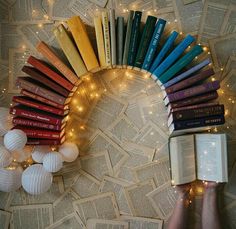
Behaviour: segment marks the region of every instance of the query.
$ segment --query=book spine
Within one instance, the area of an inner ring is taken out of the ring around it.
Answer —
[[[60,138],[62,139],[56,140],[40,139],[28,138],[27,143],[27,145],[58,145],[62,144],[65,140],[65,137]]]
[[[72,91],[74,87],[74,85],[72,84],[60,75],[55,72],[44,64],[39,60],[36,58],[32,56],[30,56],[27,61],[27,62],[33,66],[41,72],[43,73],[48,77],[66,89],[70,91]]]
[[[154,34],[152,30],[151,33],[151,35],[153,35],[146,55],[142,66],[142,69],[149,70],[154,59],[154,57],[156,53],[157,47],[161,38],[161,36],[164,30],[166,23],[166,21],[162,19],[159,19],[155,28]]]
[[[57,103],[61,104],[61,105],[65,103],[66,99],[58,94],[52,92],[46,89],[36,85],[32,83],[25,80],[21,79],[21,77],[18,77],[17,82],[18,84],[21,88],[26,90],[43,97],[50,100],[55,101],[57,101]]]
[[[38,112],[30,111],[26,110],[15,107],[11,107],[10,109],[10,113],[16,116],[24,117],[27,118],[43,122],[51,124],[58,125],[62,123],[62,119],[58,119],[50,116],[37,113]]]
[[[184,129],[195,128],[205,126],[211,126],[224,124],[225,121],[224,116],[225,115],[218,115],[220,116],[215,116],[202,118],[198,119],[191,120],[187,120],[175,122],[173,123],[174,125],[174,130],[180,130]]]
[[[167,95],[169,102],[172,102],[185,99],[185,98],[192,97],[196,95],[197,95],[209,92],[214,91],[220,88],[220,84],[219,81],[212,81],[214,82],[210,82],[200,85],[186,89],[180,91]]]
[[[142,67],[145,56],[149,47],[150,42],[153,36],[153,33],[155,28],[155,24],[157,20],[157,18],[153,16],[148,16],[146,22],[146,23],[144,27],[144,31],[143,29],[141,40],[140,40],[138,49],[137,54],[135,60],[134,66],[140,68]],[[157,50],[153,50],[154,53]],[[152,42],[151,43],[152,45]]]
[[[124,50],[122,63],[123,65],[127,65],[128,63],[128,55],[130,43],[131,37],[132,24],[133,22],[134,11],[130,10],[129,13],[127,21],[127,25],[126,34],[125,41]]]
[[[24,119],[16,117],[14,118],[13,119],[13,125],[20,125],[24,126],[35,127],[39,128],[52,130],[59,131],[61,130],[61,125],[54,125],[41,122],[33,121],[35,120]]]
[[[154,71],[153,74],[158,78],[176,61],[179,57],[180,56],[182,55],[184,51],[191,43],[195,41],[195,38],[193,36],[189,35],[188,34],[185,38],[166,58]]]
[[[204,107],[202,108],[190,109],[174,112],[172,113],[173,119],[173,121],[176,121],[185,120],[198,118],[210,116],[223,115],[224,113],[224,105],[217,105],[215,106]]]
[[[180,82],[171,86],[171,87],[165,89],[166,93],[169,94],[173,93],[180,90],[184,89],[193,85],[196,83],[206,79],[215,73],[213,69],[209,69],[204,71],[198,74]]]
[[[110,39],[109,30],[108,13],[106,12],[102,12],[102,19],[103,29],[104,37],[105,53],[106,61],[106,65],[109,66],[111,65],[111,54]]]
[[[69,109],[69,106],[67,105],[64,106],[64,105],[59,104],[55,102],[40,96],[30,92],[24,89],[22,89],[21,92],[21,94],[29,97],[34,99],[38,101],[49,105],[55,107],[59,109],[64,109],[62,110]]]
[[[192,74],[198,71],[209,64],[210,64],[210,59],[207,59],[205,60],[191,68],[177,76],[167,82],[163,85],[165,89],[166,88],[167,88],[175,84],[176,84],[182,80],[183,80]]]
[[[171,108],[183,107],[185,106],[192,105],[200,103],[205,102],[216,99],[218,97],[218,93],[216,91],[212,91],[214,92],[210,92],[199,96],[192,97],[182,100],[171,103],[170,104]]]
[[[124,44],[124,17],[118,17],[117,20],[117,53],[118,51],[117,59],[117,63],[118,65],[122,65],[123,52]]]
[[[104,46],[103,30],[102,27],[102,20],[100,16],[96,16],[98,17],[94,17],[94,23],[96,36],[96,40],[98,51],[99,60],[100,64],[101,67],[105,67],[106,65],[105,51]]]
[[[129,48],[128,59],[128,65],[133,66],[134,64],[135,59],[137,51],[138,46],[138,42],[140,30],[140,26],[141,22],[142,12],[138,11],[135,11],[135,13],[132,25],[131,36],[130,44]]]
[[[64,112],[66,111],[62,110],[52,107],[48,106],[44,104],[40,104],[36,102],[32,101],[26,99],[21,96],[14,96],[12,100],[14,102],[30,107],[45,111],[51,113],[62,116],[64,116]]]
[[[149,70],[152,74],[154,71],[159,65],[160,64],[167,53],[171,48],[173,46],[176,39],[178,35],[178,32],[175,31],[174,30],[168,38],[164,45],[157,56],[156,57],[153,62],[150,69]]]
[[[116,65],[117,64],[116,55],[117,57],[116,50],[116,28],[115,15],[115,11],[114,9],[110,9],[109,11],[110,23],[110,28],[111,44],[111,57],[112,65]]]
[[[74,44],[71,39],[63,24],[60,24],[58,27],[53,30],[55,36],[59,44],[68,60],[78,77],[85,75],[87,72],[87,70],[81,57]]]
[[[63,63],[60,59],[53,51],[45,42],[41,41],[41,43],[40,41],[36,47],[37,51],[38,51],[54,66],[65,76],[68,80],[69,81],[74,85],[79,85],[77,84],[81,81],[78,78],[71,69],[67,67],[67,65]]]

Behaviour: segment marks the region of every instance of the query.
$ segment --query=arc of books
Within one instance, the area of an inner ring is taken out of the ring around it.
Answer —
[[[61,23],[54,31],[56,37],[73,70],[65,64],[51,48],[43,41],[37,45],[37,49],[57,70],[53,69],[43,61],[32,56],[29,57],[28,62],[31,66],[24,66],[22,71],[30,76],[17,78],[22,96],[15,96],[12,102],[18,103],[9,110],[14,116],[13,120],[14,128],[23,130],[28,136],[27,144],[40,145],[59,145],[65,141],[65,127],[71,99],[81,81],[80,77],[97,71],[101,69],[114,67],[134,69],[144,72],[153,78],[163,91],[165,104],[169,112],[168,123],[170,134],[181,133],[187,131],[203,130],[210,126],[224,124],[224,107],[214,100],[218,97],[217,90],[220,86],[219,81],[204,81],[214,74],[213,68],[206,68],[210,63],[209,58],[184,71],[194,59],[198,55],[202,53],[203,49],[200,45],[196,45],[187,52],[184,51],[196,40],[193,36],[188,35],[174,48],[174,44],[178,36],[178,32],[174,31],[169,35],[158,53],[157,48],[165,28],[166,21],[152,16],[148,16],[140,39],[140,28],[142,12],[136,11],[130,11],[128,16],[126,33],[124,29],[124,17],[117,17],[117,28],[115,24],[115,10],[110,10],[109,14],[105,12],[100,16],[94,18],[98,55],[97,59],[84,25],[79,16],[74,16],[67,21],[68,28],[72,35],[72,38],[65,27]],[[196,118],[191,121],[191,117]]]

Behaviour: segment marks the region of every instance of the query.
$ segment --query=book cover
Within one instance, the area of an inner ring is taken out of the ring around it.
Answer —
[[[149,15],[146,20],[146,21],[142,34],[141,39],[139,43],[137,54],[135,59],[134,66],[140,68],[142,67],[145,56],[149,47],[150,42],[153,36],[153,31],[154,33],[155,26],[157,19],[156,17],[152,16]],[[156,51],[155,49],[154,52]],[[151,43],[152,45],[152,42]]]
[[[124,44],[124,17],[118,17],[117,20],[117,63],[118,65],[122,65],[123,54]]]
[[[85,25],[84,24],[79,16],[74,16],[67,21],[67,23],[71,32],[75,42],[78,48],[86,67],[88,71],[94,71],[99,68],[99,64],[96,56],[88,36]]]
[[[117,58],[116,60],[117,55],[116,50],[116,24],[115,15],[115,11],[114,9],[110,9],[109,12],[110,24],[109,22],[110,28],[110,34],[111,50],[111,62],[113,66],[114,64],[114,67],[117,63]]]
[[[27,143],[25,144],[30,145],[52,145],[52,146],[56,145],[60,145],[64,143],[66,139],[65,134],[62,138],[61,136],[61,139],[54,140],[50,139],[52,140],[47,139],[29,138],[27,139]]]
[[[59,44],[68,60],[75,72],[78,77],[85,75],[87,72],[87,70],[83,61],[76,47],[63,24],[61,24],[53,30],[55,36]]]
[[[157,48],[166,24],[166,21],[162,19],[159,19],[157,23],[153,34],[153,29],[151,32],[151,36],[152,36],[150,44],[148,42],[148,49],[146,54],[145,57],[142,67],[142,69],[147,70],[149,70],[154,59],[155,55],[157,51]]]
[[[102,17],[103,33],[104,39],[105,53],[106,61],[106,65],[109,66],[111,65],[111,52],[110,39],[109,24],[108,17],[108,13],[106,12],[102,12]]]

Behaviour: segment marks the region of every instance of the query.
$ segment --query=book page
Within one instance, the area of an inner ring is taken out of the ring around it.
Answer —
[[[106,219],[112,219],[119,218],[120,214],[119,213],[118,206],[115,197],[114,193],[108,192],[109,193],[104,193],[79,200],[74,201],[73,204],[74,209],[79,215],[84,224],[87,224],[87,220],[91,218]]]
[[[225,186],[224,189],[224,193],[228,196],[234,199],[236,199],[236,184],[235,186],[236,182],[236,164],[234,164],[234,166],[230,174],[229,181]]]
[[[194,136],[192,135],[186,135],[182,136],[176,137],[170,139],[170,160],[171,166],[172,184],[176,185],[188,183],[194,181],[196,178],[195,157],[194,140]]]
[[[43,229],[53,223],[53,214],[52,205],[50,204],[42,204],[38,205],[29,205],[15,206],[10,208],[12,215],[10,223],[10,226],[12,229],[21,227],[22,228],[33,229],[37,228],[38,229]],[[20,226],[19,224],[20,221]]]
[[[10,205],[12,200],[12,193],[0,192],[0,209],[5,210],[9,210]]]
[[[224,134],[197,134],[195,137],[196,150],[197,170],[197,175],[198,179],[203,180],[221,182],[227,182],[228,178],[227,163],[227,156],[226,139],[226,135]]]
[[[236,69],[232,69],[228,74],[227,73],[221,83],[222,90],[224,90],[225,95],[236,96]]]
[[[236,56],[231,55],[228,59],[226,64],[221,75],[221,76],[220,80],[224,79],[224,77],[232,70],[230,69],[235,69],[236,67]]]
[[[236,17],[236,5],[232,4],[230,5],[229,5],[228,9],[225,15],[224,21],[221,27],[220,34],[221,35],[225,34],[229,34],[235,32],[236,27],[235,23]]]
[[[173,1],[169,0],[161,1],[163,0],[153,0],[153,8],[156,9],[156,13],[158,14],[162,14],[166,13],[175,11],[173,9]]]
[[[111,220],[95,219],[89,219],[86,226],[87,226],[88,229],[119,229],[128,229],[129,227],[128,223],[116,220]]]
[[[11,213],[6,211],[0,210],[0,224],[2,229],[8,229],[9,227],[11,215]]]

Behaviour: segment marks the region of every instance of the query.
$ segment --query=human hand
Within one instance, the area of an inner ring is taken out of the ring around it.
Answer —
[[[212,181],[207,181],[203,182],[205,188],[205,192],[215,192],[216,191],[218,186],[219,186],[219,183]]]

